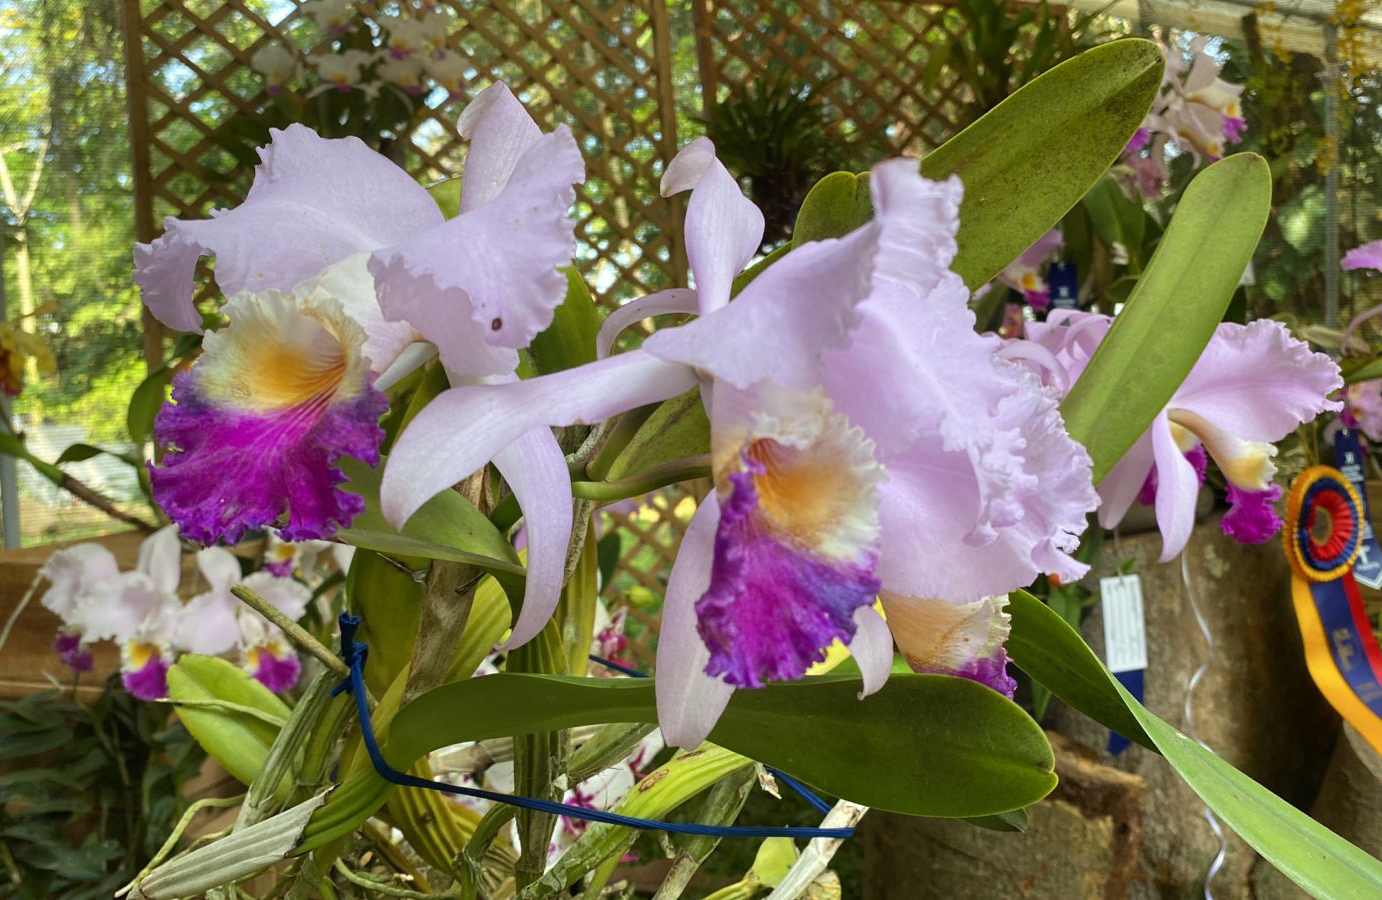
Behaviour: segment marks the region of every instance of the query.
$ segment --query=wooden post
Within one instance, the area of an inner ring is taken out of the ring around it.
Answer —
[[[122,0],[122,24],[124,36],[126,64],[126,82],[130,121],[131,160],[134,191],[135,231],[136,239],[141,242],[151,242],[157,235],[152,206],[150,141],[146,85],[147,80],[142,41],[142,15],[139,0]],[[147,370],[151,372],[162,366],[164,360],[163,347],[164,328],[150,313],[147,307],[141,307],[144,352]]]

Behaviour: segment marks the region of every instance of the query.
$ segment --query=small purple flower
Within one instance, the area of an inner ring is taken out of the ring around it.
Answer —
[[[122,649],[122,683],[127,691],[136,698],[145,701],[159,700],[167,696],[167,673],[174,659],[170,650],[160,645],[136,639],[125,643]]]
[[[1281,487],[1274,484],[1262,491],[1244,490],[1229,482],[1226,493],[1231,507],[1220,522],[1223,533],[1242,543],[1253,544],[1265,543],[1278,533],[1283,523],[1274,506],[1283,493]]]
[[[301,664],[297,654],[279,642],[273,645],[253,648],[246,654],[245,668],[259,681],[272,691],[278,693],[290,690],[297,682],[301,673]]]
[[[82,642],[80,634],[67,631],[59,631],[55,636],[52,648],[58,655],[60,660],[74,672],[78,673],[91,672],[94,666],[93,655]]]
[[[1223,131],[1226,143],[1237,143],[1241,141],[1247,126],[1245,119],[1235,116],[1225,115],[1223,118]]]
[[[1151,136],[1150,128],[1144,126],[1138,128],[1126,146],[1122,155],[1125,157],[1133,156],[1139,153],[1148,146]]]

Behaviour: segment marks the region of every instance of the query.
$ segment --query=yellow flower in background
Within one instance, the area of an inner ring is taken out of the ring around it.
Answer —
[[[56,370],[56,361],[52,350],[42,338],[26,332],[11,324],[0,322],[0,391],[9,396],[18,396],[23,390],[26,364],[29,359],[33,359],[38,370],[47,374]]]

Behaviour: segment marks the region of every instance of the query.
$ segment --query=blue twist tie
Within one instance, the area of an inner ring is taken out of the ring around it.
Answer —
[[[556,815],[643,830],[659,830],[671,833],[713,837],[849,838],[854,835],[855,828],[744,826],[722,826],[650,820],[556,802],[431,781],[397,771],[384,760],[372,727],[363,679],[363,670],[368,654],[368,645],[354,640],[361,618],[342,613],[339,618],[342,658],[350,670],[349,676],[333,689],[332,697],[346,691],[354,696],[363,741],[374,768],[381,778],[393,784],[475,798]],[[769,768],[772,774],[799,794],[821,814],[829,813],[831,807],[804,785],[782,772]],[[643,673],[591,655],[591,660],[633,677],[646,677]]]

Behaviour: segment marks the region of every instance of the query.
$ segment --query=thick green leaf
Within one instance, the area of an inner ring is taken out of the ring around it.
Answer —
[[[972,290],[989,281],[1048,230],[1087,193],[1117,158],[1147,113],[1161,82],[1163,62],[1156,45],[1141,39],[1126,39],[1095,47],[1037,77],[924,159],[920,169],[927,178],[940,179],[956,173],[965,185],[960,213],[959,253],[952,266]]]
[[[346,456],[339,465],[349,479],[341,488],[365,498],[366,507],[349,528],[337,532],[337,538],[341,541],[390,556],[413,560],[442,559],[476,566],[492,573],[511,578],[525,573],[511,546],[491,523],[475,507],[454,491],[443,491],[428,501],[413,515],[400,532],[387,522],[380,511],[379,488],[384,463],[373,469],[357,460]]]
[[[840,237],[872,219],[873,212],[869,191],[867,174],[856,175],[846,172],[837,172],[826,176],[814,185],[803,201],[793,228],[791,246],[795,248],[809,241]]]
[[[375,552],[361,551],[354,554],[346,581],[346,594],[351,612],[361,617],[357,639],[369,646],[369,663],[365,671],[367,688],[376,696],[381,696],[410,660],[421,616],[423,585],[395,563]]]
[[[1108,679],[1168,762],[1212,810],[1262,856],[1312,896],[1342,900],[1382,897],[1382,861],[1368,854],[1321,825],[1150,712],[1112,678]]]
[[[1020,708],[996,693],[968,680],[934,675],[894,674],[881,692],[859,701],[859,678],[823,676],[736,693],[711,736],[712,742],[792,774],[831,794],[876,808],[917,815],[961,818],[995,815],[1027,806],[1049,793],[1055,783],[1053,755],[1042,731]],[[608,722],[654,723],[656,714],[653,679],[582,679],[510,673],[457,682],[421,695],[392,719],[383,750],[393,767],[404,769],[427,751],[454,743]],[[367,769],[353,774],[315,815],[300,850],[309,850],[352,830],[382,803],[389,785]]]
[[[178,715],[186,728],[206,752],[242,783],[249,785],[262,770],[270,749],[280,729],[259,718],[229,709],[216,709],[203,706],[177,706]],[[174,704],[220,702],[256,710],[269,717],[287,720],[291,711],[277,696],[239,667],[222,658],[185,654],[167,671],[168,693]]]
[[[1069,434],[1090,452],[1096,484],[1116,464],[1162,410],[1200,356],[1223,315],[1264,228],[1270,208],[1271,182],[1267,165],[1259,156],[1246,153],[1225,158],[1201,171],[1187,188],[1154,254],[1128,300],[1061,408]]]
[[[168,386],[175,371],[166,365],[151,372],[136,388],[131,397],[127,412],[127,430],[133,442],[138,446],[143,446],[152,436],[154,420],[158,412],[167,400]]]
[[[1016,664],[1075,708],[1143,745],[1158,751],[1215,813],[1265,858],[1303,888],[1322,898],[1368,898],[1382,896],[1382,863],[1309,818],[1148,711],[1117,682],[1073,629],[1037,599],[1020,590],[1009,596],[1012,631],[1007,650]]]
[[[1153,746],[1112,686],[1112,681],[1104,665],[1073,628],[1055,611],[1027,592],[1020,590],[1010,594],[1008,610],[1011,617],[1011,631],[1006,650],[1014,663],[1036,681],[1071,706],[1104,725],[1149,748]]]
[[[650,470],[684,458],[707,454],[710,446],[710,425],[701,400],[699,388],[663,402],[643,424],[612,464],[606,480],[617,480]]]
[[[545,374],[565,370],[596,360],[596,339],[602,318],[589,289],[579,271],[574,266],[563,269],[567,282],[567,291],[563,302],[555,311],[551,324],[533,339],[529,348],[530,357],[536,374]]]

